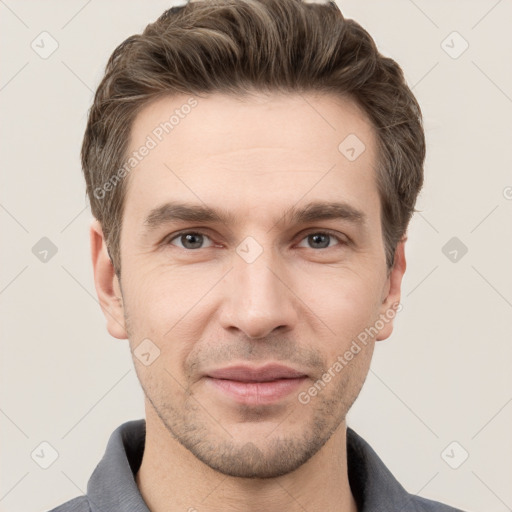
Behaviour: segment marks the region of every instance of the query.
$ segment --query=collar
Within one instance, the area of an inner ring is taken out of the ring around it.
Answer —
[[[144,419],[127,422],[118,427],[111,435],[104,455],[91,476],[87,488],[87,496],[92,512],[150,512],[140,493],[135,480],[135,476],[141,464],[145,445],[146,423]],[[347,428],[347,454],[349,483],[358,507],[358,512],[415,511],[457,512],[456,509],[408,494],[395,478],[368,443],[350,428]]]

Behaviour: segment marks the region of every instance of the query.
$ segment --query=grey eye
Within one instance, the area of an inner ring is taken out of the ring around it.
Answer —
[[[197,232],[185,232],[178,235],[168,242],[181,247],[181,248],[191,250],[203,248],[203,244],[205,240],[210,238],[205,235]],[[179,240],[180,244],[173,243]]]
[[[324,249],[332,246],[331,242],[335,241],[341,244],[341,240],[339,238],[332,234],[324,232],[315,232],[309,234],[305,236],[301,242],[301,244],[305,241],[308,245],[305,247],[316,249]],[[299,245],[299,246],[304,247],[304,245]]]

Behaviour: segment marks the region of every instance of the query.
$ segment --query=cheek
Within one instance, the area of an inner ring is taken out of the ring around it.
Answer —
[[[325,339],[318,348],[324,353],[324,358],[328,365],[332,365],[341,356],[346,363],[348,358],[353,358],[343,372],[346,377],[355,374],[366,375],[374,344],[373,340],[365,334],[368,328],[373,325],[379,313],[380,295],[378,287],[370,285],[373,281],[368,277],[365,279],[351,272],[333,279],[325,284],[322,294],[313,294],[309,290],[309,299],[311,307],[317,317],[321,319],[323,325],[316,325],[325,332]],[[352,350],[357,350],[358,355],[349,354],[346,359],[344,355],[354,344],[359,345],[359,350],[356,345]]]
[[[160,287],[151,279],[145,279],[133,272],[123,285],[123,295],[125,307],[125,314],[129,328],[130,343],[136,344],[146,337],[152,340],[160,340],[172,326],[171,312],[175,301],[171,295],[173,288],[162,283]]]
[[[320,287],[303,287],[303,297],[308,297],[304,301],[318,317],[322,319],[337,335],[345,339],[350,335],[354,335],[354,330],[363,329],[369,324],[378,313],[380,302],[380,294],[379,287],[375,285],[375,276],[367,275],[363,277],[351,272],[345,271],[324,281]]]
[[[162,329],[169,329],[179,318],[183,317],[209,289],[211,278],[204,279],[196,272],[185,272],[181,269],[170,267],[162,269],[151,269],[151,271],[143,271],[144,264],[142,262],[133,273],[126,287],[126,294],[129,300],[130,312],[132,316],[136,316],[141,323]],[[159,334],[164,335],[165,330]]]
[[[176,375],[183,373],[183,364],[196,342],[204,336],[203,332],[205,321],[211,311],[207,293],[218,280],[211,272],[203,276],[191,271],[183,272],[184,269],[168,268],[160,271],[132,273],[132,277],[123,289],[127,317],[130,330],[129,334],[132,351],[145,337],[155,343],[160,351],[159,362],[163,363],[166,369]]]

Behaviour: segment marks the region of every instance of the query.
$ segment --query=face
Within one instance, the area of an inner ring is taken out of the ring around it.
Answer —
[[[378,323],[399,301],[400,280],[405,269],[401,244],[392,273],[387,272],[381,226],[380,203],[376,182],[376,137],[370,122],[351,100],[323,95],[258,95],[244,100],[218,94],[196,99],[195,107],[180,110],[179,120],[167,134],[160,125],[190,100],[186,96],[160,99],[140,112],[133,125],[130,153],[156,142],[128,176],[121,240],[121,301],[115,302],[117,282],[97,241],[96,279],[112,336],[129,338],[137,373],[146,397],[146,405],[167,431],[196,457],[218,472],[233,476],[269,478],[292,472],[317,453],[341,426],[367,375],[375,341],[390,336],[393,320]],[[361,334],[378,325],[379,333],[361,343]],[[294,372],[285,374],[282,366]]]

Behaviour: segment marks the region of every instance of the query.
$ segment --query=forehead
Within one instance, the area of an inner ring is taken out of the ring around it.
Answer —
[[[206,97],[177,96],[160,98],[140,111],[132,127],[129,151],[135,164],[128,175],[125,210],[141,218],[151,209],[170,200],[185,200],[225,209],[239,209],[235,214],[256,214],[280,207],[287,209],[303,198],[309,201],[334,201],[342,199],[356,207],[378,215],[378,197],[375,178],[376,154],[376,137],[374,128],[364,113],[351,99],[317,94],[260,94],[245,98],[214,94]]]

